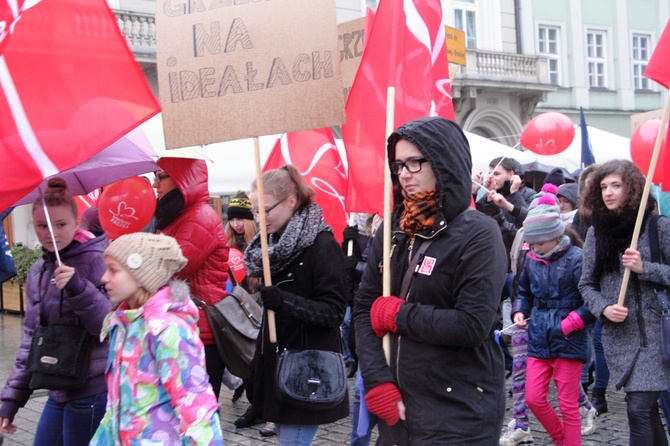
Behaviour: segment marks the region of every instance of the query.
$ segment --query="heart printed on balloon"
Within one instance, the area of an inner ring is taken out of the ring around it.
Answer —
[[[101,226],[106,231],[108,238],[112,240],[124,235],[140,231],[148,225],[154,214],[156,206],[156,197],[153,189],[147,181],[140,177],[132,177],[114,183],[104,188],[98,203],[98,209]]]
[[[246,275],[246,267],[243,260],[245,255],[239,250],[234,248],[230,248],[228,262],[230,270],[232,273],[237,284],[241,283],[245,279]]]
[[[520,137],[520,144],[527,149],[535,153],[542,155],[554,155],[568,149],[574,138],[574,124],[570,118],[562,113],[554,112],[547,112],[539,115],[532,119],[525,127]]]

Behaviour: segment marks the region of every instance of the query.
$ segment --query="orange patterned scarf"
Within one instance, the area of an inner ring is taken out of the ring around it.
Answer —
[[[436,190],[420,192],[412,195],[407,194],[403,189],[402,193],[404,198],[404,211],[400,220],[400,228],[407,234],[412,235],[426,228],[432,227],[435,222],[435,214],[439,205],[439,195]]]

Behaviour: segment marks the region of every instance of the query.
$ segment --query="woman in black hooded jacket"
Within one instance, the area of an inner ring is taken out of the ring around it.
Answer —
[[[507,270],[507,254],[495,221],[470,208],[470,190],[471,155],[465,135],[455,123],[439,117],[416,119],[397,129],[388,139],[388,157],[395,186],[395,206],[392,218],[391,297],[382,297],[382,274],[377,266],[382,260],[383,228],[378,231],[355,301],[356,341],[369,411],[381,417],[380,428],[382,444],[407,444],[418,445],[459,444],[493,445],[498,443],[505,407],[503,353],[494,338],[494,328],[499,318],[499,298]],[[432,243],[420,258],[406,296],[399,296],[401,283],[413,255],[427,242]],[[391,367],[385,361],[380,336],[391,333]]]

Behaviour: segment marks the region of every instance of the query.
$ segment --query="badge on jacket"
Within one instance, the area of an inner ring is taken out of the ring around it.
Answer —
[[[425,256],[421,264],[420,268],[418,272],[421,274],[427,275],[431,275],[434,268],[436,264],[436,258]]]

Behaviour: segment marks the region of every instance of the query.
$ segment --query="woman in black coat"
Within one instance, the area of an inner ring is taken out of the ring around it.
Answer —
[[[382,444],[444,445],[498,445],[505,407],[503,352],[494,339],[494,329],[499,319],[500,293],[506,276],[508,261],[501,235],[494,220],[470,208],[470,188],[471,156],[467,140],[457,124],[442,118],[432,117],[412,121],[399,128],[389,137],[388,158],[397,192],[392,220],[391,259],[391,296],[382,297],[382,274],[377,266],[382,260],[383,229],[378,230],[354,304],[357,350],[366,392],[365,400],[370,411],[379,416]],[[417,267],[406,295],[400,295],[401,283],[412,259],[417,259]],[[390,366],[385,362],[381,337],[389,332],[391,337]],[[426,243],[431,243],[423,254],[418,253]]]
[[[305,182],[295,166],[287,165],[282,168],[264,173],[263,180],[268,248],[273,286],[260,286],[264,308],[275,311],[277,344],[270,344],[266,319],[264,319],[257,345],[253,381],[252,404],[260,411],[262,419],[276,423],[279,445],[310,445],[320,424],[331,423],[349,415],[348,397],[332,409],[313,411],[295,408],[279,402],[276,397],[275,369],[278,352],[288,348],[302,349],[306,348],[341,352],[340,328],[346,308],[344,279],[345,275],[344,255],[330,228],[324,221],[321,209],[312,199],[315,193]],[[245,252],[246,273],[253,277],[263,277],[260,236],[258,232]],[[254,213],[258,214],[258,190],[254,182],[250,196]]]

